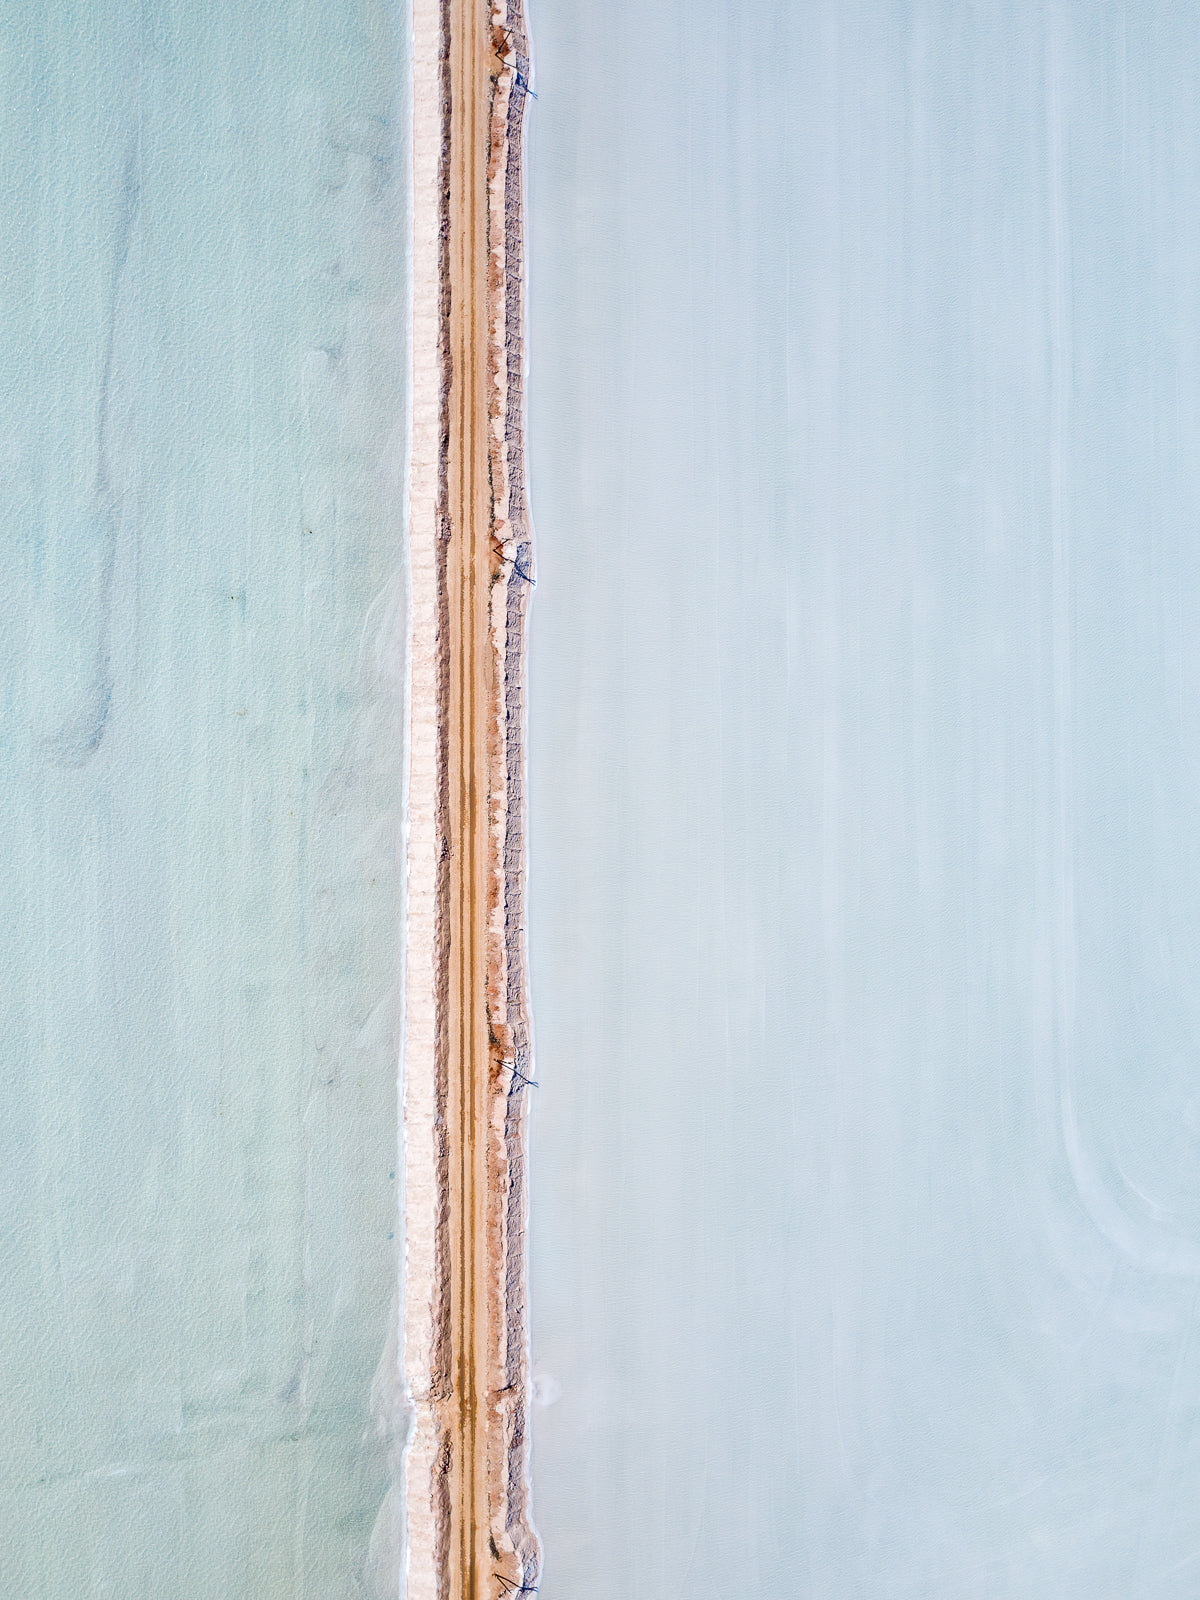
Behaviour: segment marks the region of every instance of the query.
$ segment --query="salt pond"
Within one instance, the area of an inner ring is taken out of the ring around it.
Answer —
[[[542,1383],[535,1435],[535,1511],[547,1547],[542,1600],[710,1595],[880,1600],[1186,1600],[1200,1568],[1199,806],[1200,112],[1194,6],[817,0],[802,4],[537,0],[531,144],[531,474],[539,553],[531,670],[532,971],[539,1082],[533,1150],[533,1348]]]
[[[6,208],[0,353],[0,500],[9,556],[0,596],[0,802],[5,820],[0,957],[5,1086],[0,1118],[0,1593],[48,1600],[239,1600],[395,1593],[395,1579],[368,1553],[398,1444],[372,1417],[371,1385],[384,1353],[396,1276],[396,1108],[407,284],[403,18],[385,0],[77,5],[7,6],[0,148]],[[400,1418],[386,1384],[376,1390],[375,1418]]]

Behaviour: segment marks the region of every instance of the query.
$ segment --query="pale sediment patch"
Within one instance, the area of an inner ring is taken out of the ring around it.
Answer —
[[[441,1444],[438,1368],[443,1268],[437,1257],[441,1214],[445,1205],[438,1076],[441,952],[439,930],[440,797],[439,708],[443,696],[440,680],[439,478],[442,472],[442,173],[445,137],[442,0],[412,0],[412,409],[408,497],[409,653],[407,749],[405,975],[403,1051],[403,1373],[414,1419],[404,1463],[405,1541],[405,1592],[413,1600],[430,1600],[439,1593],[437,1476]]]

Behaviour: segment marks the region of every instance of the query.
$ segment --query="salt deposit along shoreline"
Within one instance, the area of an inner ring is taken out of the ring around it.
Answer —
[[[532,1073],[525,962],[524,705],[525,622],[534,571],[524,472],[522,130],[528,87],[528,42],[520,5],[499,3],[488,14],[460,0],[416,0],[413,13],[412,427],[409,502],[409,709],[404,1061],[405,1381],[414,1414],[404,1473],[407,1595],[494,1596],[535,1583],[541,1554],[530,1516],[527,1425],[529,1375],[525,1256],[527,1091]]]

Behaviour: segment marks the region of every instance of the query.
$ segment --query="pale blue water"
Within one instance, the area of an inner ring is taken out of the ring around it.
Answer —
[[[1200,541],[1200,12],[1194,4],[701,3],[537,0],[531,143],[531,474],[539,549],[531,676],[532,973],[538,1052],[532,1207],[534,1353],[548,1405],[535,1414],[535,1512],[547,1548],[542,1600],[737,1595],[744,1600],[1189,1600],[1200,1583]]]
[[[396,1279],[396,1084],[401,764],[406,268],[403,19],[385,0],[10,4],[0,54],[0,157],[6,208],[0,276],[0,511],[7,555],[0,595],[0,1025],[0,1595],[22,1600],[298,1600],[380,1593],[367,1549],[391,1470],[369,1406]]]

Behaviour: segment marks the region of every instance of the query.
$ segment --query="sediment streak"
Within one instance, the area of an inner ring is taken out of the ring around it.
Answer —
[[[521,129],[528,88],[528,45],[519,8],[480,0],[414,0],[413,410],[410,485],[410,674],[405,1017],[405,1376],[416,1418],[406,1459],[407,1593],[411,1599],[495,1597],[535,1583],[540,1553],[529,1515],[527,1414],[529,1386],[525,1294],[525,1110],[531,1073],[524,953],[524,616],[533,578],[523,458]]]

